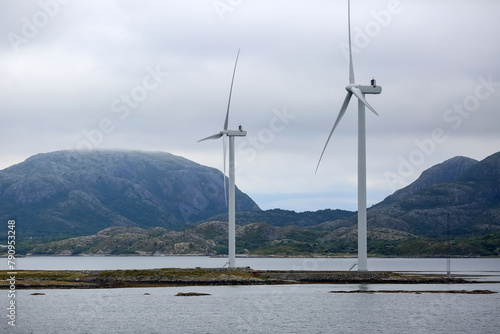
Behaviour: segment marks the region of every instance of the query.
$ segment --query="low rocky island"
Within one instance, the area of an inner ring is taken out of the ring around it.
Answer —
[[[470,291],[466,290],[350,290],[348,291],[330,291],[330,293],[366,293],[370,294],[377,293],[395,293],[418,294],[429,293],[433,294],[437,293],[456,294],[472,294],[476,295],[481,294],[496,294],[497,292],[489,290],[474,290]]]
[[[474,283],[475,281],[462,277],[454,276],[448,277],[442,274],[411,273],[371,271],[367,272],[347,271],[304,271],[282,270],[268,270],[259,271],[248,268],[203,268],[185,269],[171,268],[140,270],[83,270],[75,271],[65,270],[53,271],[23,270],[17,271],[15,278],[15,289],[42,289],[63,288],[67,289],[88,288],[162,287],[167,286],[226,285],[261,285],[284,284],[447,284]],[[11,284],[9,271],[0,271],[0,289],[9,289]]]
[[[185,292],[180,292],[175,295],[177,296],[189,297],[194,296],[209,296],[210,294],[205,293],[191,292],[183,293]]]

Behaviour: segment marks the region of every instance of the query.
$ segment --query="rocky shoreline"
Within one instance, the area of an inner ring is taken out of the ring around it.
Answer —
[[[284,284],[448,284],[475,283],[475,281],[453,275],[449,278],[444,275],[418,273],[378,272],[314,271],[272,270],[259,271],[248,268],[204,268],[184,269],[172,268],[141,270],[114,270],[98,271],[94,270],[72,271],[43,271],[29,270],[16,272],[15,279],[15,289],[55,289],[59,288],[72,289],[83,289],[139,287],[185,286],[204,285],[261,285]],[[8,271],[0,271],[0,289],[9,289],[12,283],[11,276]]]

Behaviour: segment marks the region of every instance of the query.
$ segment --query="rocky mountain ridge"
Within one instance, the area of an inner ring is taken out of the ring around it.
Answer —
[[[397,235],[401,232],[419,236],[438,237],[446,234],[449,222],[451,234],[455,236],[470,235],[478,235],[500,231],[500,151],[480,161],[464,157],[454,157],[428,169],[413,183],[389,196],[381,202],[367,209],[368,229],[383,229]],[[240,225],[262,222],[275,226],[283,226],[292,225],[306,227],[321,224],[328,230],[351,235],[356,228],[357,216],[355,212],[336,210],[324,210],[300,213],[276,209],[257,212],[237,212],[237,220]],[[226,220],[226,216],[223,214],[210,218],[210,220]]]
[[[500,231],[500,151],[477,163],[470,158],[458,157],[446,161],[423,172],[418,180],[388,197],[383,201],[368,210],[368,225],[372,227],[388,227],[419,235],[432,236],[437,236],[446,234],[449,223],[452,235],[477,235],[491,232]]]

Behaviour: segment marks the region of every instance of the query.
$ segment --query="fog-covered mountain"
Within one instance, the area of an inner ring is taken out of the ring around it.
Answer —
[[[77,151],[59,151],[51,153],[34,155],[23,162],[0,171],[0,210],[3,220],[15,219],[17,231],[24,236],[36,236],[60,234],[73,235],[92,234],[111,226],[121,226],[147,228],[154,227],[161,227],[169,229],[181,229],[193,223],[227,211],[224,194],[222,173],[217,169],[206,167],[181,157],[162,152],[108,151],[83,152]],[[245,194],[236,188],[236,210],[259,211],[257,204]]]

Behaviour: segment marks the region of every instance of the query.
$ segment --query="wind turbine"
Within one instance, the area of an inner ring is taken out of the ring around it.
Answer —
[[[355,82],[352,57],[351,36],[350,11],[350,0],[348,0],[348,23],[349,45],[349,84],[344,88],[348,91],[345,99],[319,159],[316,171],[318,170],[320,163],[329,141],[333,133],[346,111],[352,95],[356,96],[358,100],[358,271],[367,271],[367,233],[366,210],[366,138],[365,113],[365,106],[378,116],[378,114],[365,99],[365,94],[380,94],[382,90],[382,86],[377,86],[375,79],[371,79],[371,85],[356,85]]]
[[[226,137],[229,137],[229,185],[228,228],[228,246],[229,268],[235,267],[235,174],[234,151],[234,137],[242,137],[246,136],[247,132],[243,130],[240,125],[239,130],[228,130],[228,122],[231,99],[235,73],[240,50],[238,50],[231,83],[226,115],[223,128],[220,132],[208,137],[202,139],[197,142],[199,142],[210,139],[218,139],[223,137],[223,144],[224,184],[224,196],[226,200],[226,185],[225,181],[226,169]]]

